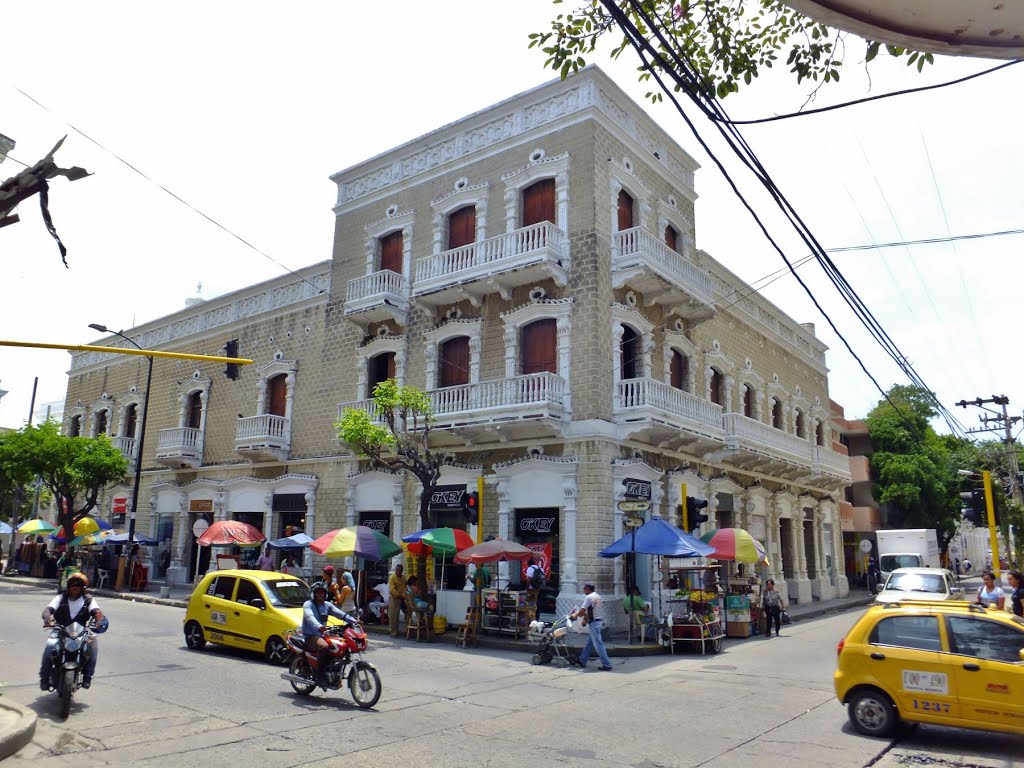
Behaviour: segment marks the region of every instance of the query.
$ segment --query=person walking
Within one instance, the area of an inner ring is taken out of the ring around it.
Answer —
[[[786,606],[781,595],[775,588],[775,581],[769,578],[766,583],[765,589],[762,599],[763,610],[766,617],[766,637],[771,637],[772,626],[773,620],[775,625],[775,632],[776,636],[780,636],[782,613]]]
[[[993,572],[989,571],[985,571],[982,575],[983,584],[978,590],[976,603],[981,604],[987,607],[995,607],[1000,610],[1004,610],[1005,600],[1005,593],[1001,587],[995,583],[995,577]]]
[[[1012,613],[1019,617],[1024,617],[1024,581],[1020,572],[1016,570],[1012,570],[1008,572],[1007,576],[1011,589],[1010,596]]]
[[[583,621],[589,632],[588,638],[579,656],[579,665],[585,670],[592,650],[596,650],[601,663],[600,670],[609,672],[613,668],[602,638],[601,631],[604,625],[602,597],[597,593],[593,583],[584,583],[583,590],[585,597],[581,607],[570,614],[570,618],[583,617]]]
[[[263,552],[256,562],[256,569],[270,571],[275,571],[274,559],[270,551],[269,545],[264,548]]]

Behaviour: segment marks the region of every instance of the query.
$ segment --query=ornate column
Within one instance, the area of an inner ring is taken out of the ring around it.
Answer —
[[[356,525],[356,511],[354,505],[354,501],[355,485],[352,478],[349,478],[345,489],[345,527],[351,527]],[[347,557],[345,560],[345,567],[353,568],[355,558]]]
[[[178,511],[179,522],[177,526],[178,530],[178,542],[176,551],[175,564],[181,566],[187,561],[187,557],[183,556],[185,551],[185,542],[188,540],[191,527],[186,494],[179,490]]]
[[[569,315],[560,315],[556,321],[558,360],[558,371],[564,382],[563,407],[565,413],[570,414],[572,410],[571,401],[570,367],[571,363],[571,325]]]
[[[312,538],[316,538],[315,534],[316,498],[315,491],[310,490],[305,493],[304,499],[306,506],[304,532]],[[304,571],[312,577],[312,563],[313,551],[308,547],[304,548],[303,563]],[[272,512],[267,514],[272,516]]]
[[[510,528],[511,506],[510,491],[507,480],[502,479],[496,485],[498,497],[497,524],[498,536],[508,541]],[[502,589],[509,584],[509,570],[507,562],[498,562],[497,586]]]
[[[577,582],[577,540],[576,531],[577,509],[577,488],[575,479],[563,481],[562,489],[564,501],[561,539],[563,548],[561,555],[561,580],[560,591],[569,594],[577,594],[579,590]]]
[[[621,363],[622,353],[621,346],[624,329],[620,322],[614,321],[613,326],[612,344],[613,366],[612,372],[613,376],[613,414],[618,412],[621,407],[621,401],[619,385],[621,374]]]
[[[772,579],[778,582],[784,580],[784,565],[781,545],[780,514],[774,493],[768,503],[766,515],[766,540],[765,545],[768,553],[769,563],[769,574]]]
[[[623,561],[625,556],[613,558],[613,587],[615,596],[622,597],[625,593],[625,585],[623,573]],[[616,504],[613,510],[613,532],[612,541],[617,541],[624,535],[623,528],[623,515]]]
[[[227,513],[225,501],[225,497],[226,495],[224,491],[218,491],[215,493],[214,504],[214,521],[221,521],[227,519]]]

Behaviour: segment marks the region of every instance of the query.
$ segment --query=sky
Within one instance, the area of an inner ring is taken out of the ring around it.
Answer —
[[[202,297],[211,298],[331,257],[335,193],[330,174],[557,76],[526,38],[573,4],[554,5],[548,0],[359,3],[310,1],[286,6],[261,0],[158,3],[11,0],[0,16],[0,132],[18,142],[0,171],[4,179],[41,158],[66,133],[56,161],[89,169],[94,176],[73,183],[59,177],[50,184],[50,212],[69,253],[66,269],[32,199],[19,206],[21,222],[0,230],[0,340],[77,344],[97,341],[91,322],[122,330],[179,310],[202,282]],[[1019,150],[1024,64],[948,87],[740,130],[765,167],[825,249],[1024,229],[1024,155]],[[908,361],[967,429],[979,427],[979,409],[954,407],[958,400],[1008,395],[1011,416],[1024,408],[1024,357],[1020,340],[1021,234],[934,244],[837,252],[831,257]],[[830,393],[850,418],[863,417],[882,396],[784,264],[672,106],[647,104],[629,51],[613,62],[604,49],[591,57],[697,160],[696,243],[799,322],[811,322],[829,349]],[[840,83],[820,89],[810,108],[947,81],[997,65],[999,61],[941,57],[923,75],[881,55],[866,70],[855,39]],[[0,347],[0,426],[20,427],[28,417],[34,377],[40,379],[36,404],[64,398],[69,357],[65,351]],[[855,319],[817,265],[810,261],[796,270],[881,388],[909,381]],[[686,106],[701,133],[792,262],[809,252],[707,122]],[[735,120],[798,111],[812,90],[778,68],[722,104]]]

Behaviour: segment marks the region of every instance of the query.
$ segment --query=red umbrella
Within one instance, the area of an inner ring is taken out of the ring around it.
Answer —
[[[454,560],[458,563],[479,565],[485,563],[500,561],[522,561],[527,560],[537,554],[532,550],[515,542],[499,539],[494,539],[467,548],[456,554]]]
[[[266,536],[257,528],[244,522],[233,520],[223,520],[212,523],[202,535],[195,541],[200,546],[223,545],[232,545],[247,546],[256,545],[266,540]]]

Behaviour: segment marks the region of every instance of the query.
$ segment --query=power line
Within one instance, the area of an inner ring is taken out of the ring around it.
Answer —
[[[997,231],[929,238],[857,245],[829,248],[824,249],[830,253],[835,253],[905,246],[950,243],[969,240],[1024,234],[1024,229],[1010,229]]]

